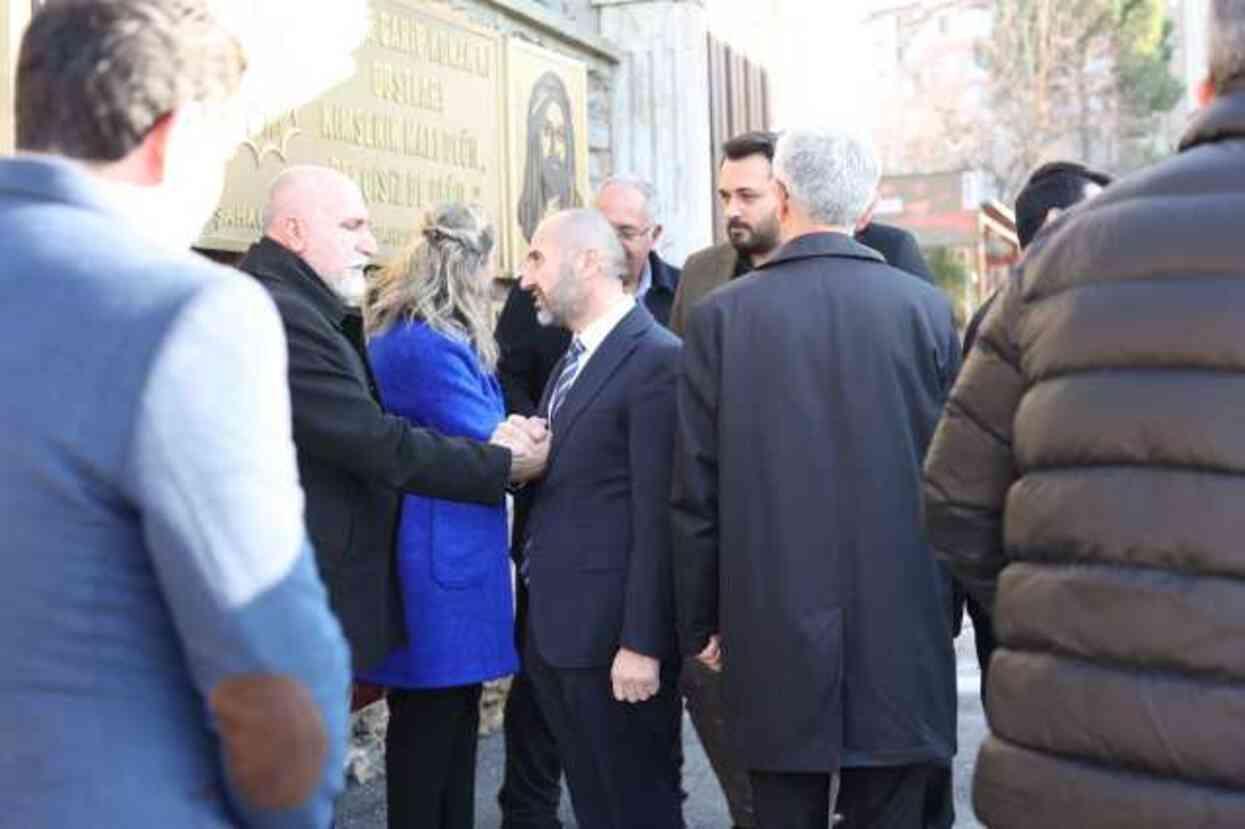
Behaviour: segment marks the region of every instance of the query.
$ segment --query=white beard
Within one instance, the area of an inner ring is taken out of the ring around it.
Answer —
[[[346,275],[333,286],[333,290],[344,303],[352,308],[361,306],[366,297],[368,286],[366,278],[361,269],[350,269]]]

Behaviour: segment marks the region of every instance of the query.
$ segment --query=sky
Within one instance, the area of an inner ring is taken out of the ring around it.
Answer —
[[[769,68],[774,102],[775,127],[834,125],[869,130],[875,121],[875,103],[868,38],[861,20],[880,0],[708,0],[710,30],[720,38],[744,49]]]

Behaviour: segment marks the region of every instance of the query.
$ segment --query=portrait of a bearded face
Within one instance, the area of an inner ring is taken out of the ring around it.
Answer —
[[[583,205],[582,196],[575,187],[576,166],[574,126],[570,98],[564,83],[556,73],[550,71],[541,75],[533,87],[528,106],[526,124],[526,154],[522,191],[517,208],[519,224],[525,239],[530,241],[539,222],[550,213]]]

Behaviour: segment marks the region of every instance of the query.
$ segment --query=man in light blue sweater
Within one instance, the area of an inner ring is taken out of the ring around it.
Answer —
[[[8,328],[0,346],[0,654],[0,827],[324,827],[341,784],[347,713],[348,654],[306,543],[291,426],[281,323],[266,293],[251,280],[185,252],[219,195],[224,164],[238,141],[236,96],[245,59],[236,41],[208,14],[206,0],[82,0],[48,5],[36,14],[23,42],[16,79],[19,157],[0,162],[0,301]]]

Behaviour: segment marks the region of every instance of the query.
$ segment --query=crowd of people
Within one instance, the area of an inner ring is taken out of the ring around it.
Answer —
[[[407,249],[371,274],[378,247],[358,185],[329,167],[289,166],[269,187],[261,238],[232,270],[188,252],[220,194],[247,56],[202,0],[98,0],[45,4],[24,34],[16,76],[17,156],[0,161],[0,299],[10,312],[0,363],[10,387],[0,406],[0,654],[0,827],[329,827],[342,785],[349,712],[384,697],[390,710],[385,757],[389,827],[473,827],[482,684],[513,675],[505,710],[506,775],[498,796],[506,829],[557,829],[563,778],[582,829],[682,829],[682,714],[687,711],[739,828],[947,829],[952,826],[957,694],[953,643],[966,605],[972,619],[990,728],[975,771],[974,809],[991,828],[1245,826],[1240,696],[1245,564],[1237,535],[1245,457],[1235,405],[1245,376],[1245,234],[1232,228],[1245,197],[1245,0],[1210,0],[1210,76],[1198,92],[1202,107],[1175,157],[1120,181],[1075,162],[1054,162],[1034,171],[1015,203],[1023,260],[961,333],[911,234],[872,220],[882,170],[867,142],[832,128],[745,133],[725,142],[717,174],[728,239],[674,267],[656,252],[662,229],[658,193],[639,177],[612,176],[587,205],[536,216],[520,277],[495,324],[496,219],[470,203],[428,209]]]

